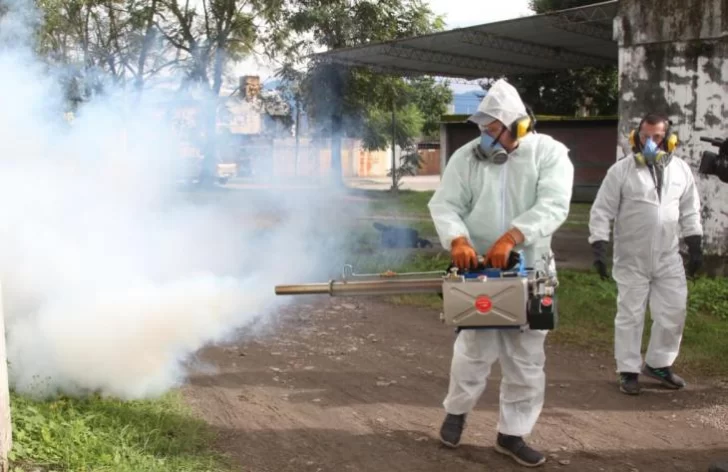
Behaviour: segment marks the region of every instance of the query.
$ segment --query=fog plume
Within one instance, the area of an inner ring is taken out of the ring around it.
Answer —
[[[311,192],[272,191],[253,193],[226,191],[197,194],[179,190],[173,174],[180,171],[179,139],[170,120],[159,113],[159,105],[169,96],[147,89],[139,102],[122,90],[111,90],[81,107],[70,127],[64,120],[63,92],[58,80],[63,71],[51,69],[32,53],[30,42],[38,17],[28,4],[15,1],[1,20],[0,34],[0,125],[3,132],[0,146],[0,267],[11,387],[22,393],[46,396],[62,393],[78,395],[94,392],[129,399],[158,395],[184,381],[184,360],[204,345],[232,338],[255,322],[271,320],[279,305],[293,300],[274,297],[274,284],[323,276],[344,244],[342,227],[357,215],[340,198],[323,191]]]

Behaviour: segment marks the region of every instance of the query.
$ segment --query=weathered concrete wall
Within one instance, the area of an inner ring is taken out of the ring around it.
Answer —
[[[619,42],[620,96],[618,160],[630,152],[627,140],[629,131],[638,124],[644,114],[651,111],[668,114],[682,143],[676,152],[694,168],[703,206],[703,223],[705,228],[707,249],[714,254],[728,254],[728,185],[720,183],[717,178],[697,176],[697,169],[702,151],[718,149],[699,141],[700,136],[728,138],[728,0],[621,0],[615,24],[615,39]]]

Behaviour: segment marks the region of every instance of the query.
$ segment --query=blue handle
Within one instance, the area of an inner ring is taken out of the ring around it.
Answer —
[[[477,278],[481,276],[485,276],[489,278],[498,278],[502,277],[504,272],[511,274],[515,273],[523,277],[527,277],[527,269],[521,252],[519,252],[520,257],[517,266],[509,270],[503,271],[505,270],[494,268],[483,268],[476,270],[472,270],[465,273],[463,277],[470,279]]]

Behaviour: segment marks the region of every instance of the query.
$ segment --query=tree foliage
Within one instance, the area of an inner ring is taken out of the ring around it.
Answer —
[[[536,113],[573,116],[581,111],[591,115],[613,115],[617,113],[618,99],[618,69],[616,65],[598,68],[571,69],[532,75],[509,75],[508,80],[518,88],[525,102],[529,104]],[[603,0],[531,0],[528,6],[538,14],[599,3]]]
[[[310,34],[309,38],[301,40],[289,45],[288,52],[296,54],[303,50],[312,51],[312,47],[323,46],[331,49],[354,46],[376,41],[383,41],[428,33],[435,29],[441,29],[445,26],[443,20],[435,16],[426,4],[420,0],[296,0],[288,2],[285,17],[286,24],[292,32],[300,35]]]
[[[185,86],[202,86],[217,96],[221,90],[226,65],[231,61],[238,61],[251,54],[258,43],[266,40],[261,33],[262,26],[275,20],[282,4],[282,0],[203,0],[196,2],[173,0],[158,0],[162,7],[162,11],[155,22],[160,33],[177,51],[179,64],[185,72]]]
[[[38,0],[37,5],[43,13],[44,20],[37,34],[37,47],[40,54],[49,61],[66,66],[74,74],[76,79],[87,83],[93,78],[122,85],[131,82],[139,89],[143,88],[144,82],[149,78],[168,69],[176,63],[173,48],[158,35],[154,22],[155,15],[161,14],[159,0]]]
[[[146,79],[163,71],[172,70],[183,73],[184,86],[202,86],[216,95],[220,91],[228,63],[242,59],[252,53],[256,47],[278,39],[266,26],[276,24],[285,0],[202,0],[194,2],[178,0],[35,0],[45,19],[37,36],[39,53],[50,60],[86,71],[95,70],[119,83],[133,82],[137,88],[142,88]]]
[[[543,114],[573,116],[583,109],[588,115],[614,115],[617,111],[617,71],[615,66],[602,68],[587,68],[576,70],[571,69],[544,74],[515,76],[508,76],[509,80],[519,91],[524,101],[537,113]]]
[[[420,35],[443,29],[444,23],[422,0],[174,0],[34,0],[43,12],[45,21],[37,37],[39,50],[49,61],[61,64],[68,73],[64,80],[70,103],[81,103],[103,92],[108,82],[123,86],[132,85],[141,93],[151,79],[176,78],[181,91],[189,92],[201,107],[201,118],[191,132],[202,145],[205,156],[214,160],[215,123],[221,108],[218,100],[230,64],[262,51],[272,59],[283,59],[284,94],[295,102],[297,111],[304,109],[320,134],[337,140],[344,136],[362,137],[369,149],[382,149],[393,142],[403,149],[412,149],[417,135],[435,137],[439,131],[438,120],[453,97],[447,83],[439,84],[430,78],[405,79],[395,75],[385,75],[365,69],[325,63],[310,64],[302,73],[299,67],[312,52]],[[290,129],[292,117],[276,97],[261,97],[266,111],[279,129]],[[398,130],[392,140],[392,125]],[[332,165],[340,165],[335,154]],[[392,109],[397,118],[392,124]]]
[[[414,102],[423,118],[421,128],[410,132],[435,136],[438,130],[437,119],[445,110],[452,96],[447,86],[428,78],[407,80],[366,70],[319,63],[300,73],[294,67],[315,50],[338,48],[423,34],[442,29],[444,24],[422,0],[205,0],[193,2],[186,0],[36,0],[45,20],[37,38],[39,51],[51,61],[63,64],[67,70],[66,85],[70,101],[81,102],[104,90],[107,80],[122,86],[130,84],[142,91],[149,80],[168,73],[181,77],[180,88],[189,90],[198,89],[211,98],[220,94],[229,64],[261,51],[273,58],[283,58],[286,65],[281,74],[292,98],[319,124],[321,133],[353,136],[370,135],[382,126],[373,117],[388,116],[392,106],[405,118],[412,112],[405,106]],[[205,113],[205,121],[212,123],[216,112],[211,105]]]
[[[412,136],[416,136],[422,128],[425,121],[421,112],[413,102],[400,108],[393,113],[379,108],[373,108],[367,111],[367,125],[362,139],[364,147],[370,149],[385,149],[391,141],[392,135],[396,145],[403,149],[410,148],[412,144]]]
[[[440,125],[440,118],[447,112],[447,108],[453,99],[453,93],[449,86],[449,82],[437,83],[433,77],[418,77],[410,80],[408,84],[410,88],[410,96],[412,101],[424,115],[424,121],[421,130],[422,135],[427,138],[432,139],[439,137]]]
[[[444,23],[440,17],[435,16],[426,4],[419,0],[302,0],[289,5],[285,21],[287,28],[299,38],[307,38],[287,44],[283,54],[287,62],[279,74],[283,77],[294,80],[299,84],[300,96],[307,114],[317,125],[317,131],[324,136],[364,137],[364,144],[371,149],[381,149],[391,142],[391,112],[393,108],[402,121],[394,126],[408,135],[398,133],[397,144],[411,146],[413,138],[421,133],[433,135],[438,129],[436,122],[453,96],[446,84],[436,84],[433,78],[419,78],[410,80],[365,69],[322,62],[309,64],[304,72],[296,72],[295,64],[300,64],[302,58],[316,50],[345,48],[375,41],[384,41],[429,33],[443,29]]]

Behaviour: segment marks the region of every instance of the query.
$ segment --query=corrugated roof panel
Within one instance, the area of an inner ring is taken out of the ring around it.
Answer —
[[[562,69],[617,64],[618,46],[612,36],[612,24],[617,12],[617,0],[612,0],[598,4],[540,15],[536,15],[404,39],[324,52],[314,56],[317,60],[370,67],[385,72],[404,75],[429,75],[470,78],[486,77],[490,75],[539,73]]]

